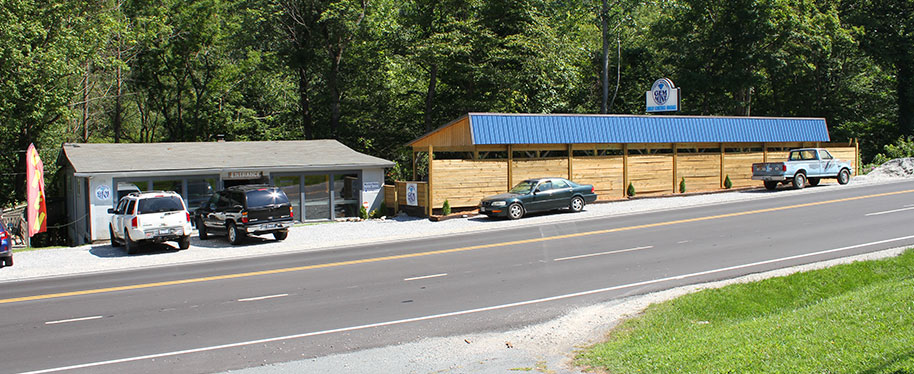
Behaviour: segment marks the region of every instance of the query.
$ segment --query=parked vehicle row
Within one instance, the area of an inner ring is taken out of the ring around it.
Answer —
[[[277,240],[285,240],[293,224],[294,214],[292,204],[281,188],[268,185],[245,185],[229,187],[214,193],[191,214],[180,194],[170,191],[139,192],[125,186],[126,193],[119,201],[116,207],[108,210],[111,215],[109,230],[112,247],[124,246],[128,254],[136,253],[141,243],[177,242],[179,249],[184,250],[190,247],[190,236],[195,225],[201,240],[207,240],[214,235],[225,235],[230,244],[237,245],[247,236],[270,234]],[[580,185],[564,178],[540,178],[523,181],[506,193],[488,197],[482,200],[479,207],[480,213],[490,216],[518,219],[528,213],[566,208],[574,212],[581,211],[585,205],[594,202],[597,196],[592,185]]]
[[[201,240],[206,240],[213,234],[224,234],[232,245],[238,245],[249,235],[272,234],[276,240],[285,240],[293,223],[293,211],[290,201],[283,191],[277,187],[264,185],[247,185],[230,187],[212,194],[208,200],[191,215],[181,195],[171,191],[128,192],[119,201],[116,207],[108,209],[110,215],[109,231],[112,247],[124,246],[128,254],[134,254],[143,243],[177,242],[180,250],[189,249],[190,237],[195,222]]]

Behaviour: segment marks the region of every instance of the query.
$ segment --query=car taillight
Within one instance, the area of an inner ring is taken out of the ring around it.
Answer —
[[[294,211],[292,207],[288,208],[290,209],[290,218],[294,218]]]
[[[249,222],[248,213],[249,212],[244,212],[242,213],[241,222],[246,224],[247,223]]]
[[[781,165],[782,171],[786,171],[787,170],[786,166],[787,165],[782,163]]]
[[[594,193],[595,189],[592,185],[591,189],[591,193]]]
[[[7,232],[5,231],[0,231],[0,239],[7,239],[9,236]]]
[[[186,216],[187,222],[191,222],[191,217],[189,213],[190,212],[186,212]]]
[[[131,224],[133,228],[139,227],[138,226],[138,217],[133,217],[131,221]]]

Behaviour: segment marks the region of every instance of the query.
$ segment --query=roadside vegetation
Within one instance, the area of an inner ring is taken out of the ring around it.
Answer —
[[[878,373],[914,374],[914,249],[910,249],[898,257],[843,265],[745,284],[736,284],[718,289],[706,290],[650,306],[642,315],[623,322],[610,336],[608,341],[595,346],[577,356],[577,364],[610,373]]]

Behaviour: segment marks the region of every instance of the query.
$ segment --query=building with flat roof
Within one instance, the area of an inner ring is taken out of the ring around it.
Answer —
[[[383,199],[384,168],[393,167],[393,162],[357,152],[334,140],[308,140],[304,141],[210,142],[190,143],[118,143],[114,144],[64,143],[58,161],[65,176],[68,221],[72,223],[68,231],[71,243],[76,244],[109,239],[107,227],[110,217],[106,209],[114,207],[121,196],[136,191],[171,190],[182,195],[190,212],[200,206],[215,191],[232,185],[249,184],[271,184],[281,187],[292,201],[295,218],[300,221],[328,220],[357,216],[361,205],[369,210],[378,209]]]

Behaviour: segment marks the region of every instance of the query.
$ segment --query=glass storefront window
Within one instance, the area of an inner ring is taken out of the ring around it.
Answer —
[[[282,176],[274,178],[274,185],[282,189],[287,196],[291,203],[293,208],[293,215],[296,220],[302,220],[301,209],[301,191],[300,176],[296,175],[297,176]]]
[[[186,181],[187,185],[187,194],[186,198],[188,211],[192,212],[206,202],[215,191],[215,187],[217,186],[217,180],[214,178],[208,178],[204,179],[189,179]],[[182,193],[179,189],[178,193]]]
[[[334,209],[335,217],[358,217],[359,214],[360,194],[359,178],[358,174],[339,174],[334,176],[333,190],[334,196]]]
[[[309,220],[330,219],[330,200],[329,175],[306,175],[304,178],[305,201],[304,206],[304,219]]]

